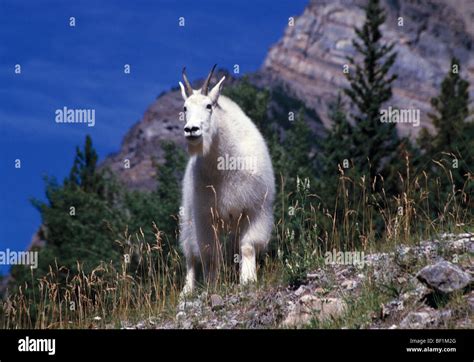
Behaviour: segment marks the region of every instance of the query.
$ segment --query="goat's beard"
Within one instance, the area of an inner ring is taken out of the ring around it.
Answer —
[[[202,142],[196,143],[194,143],[188,142],[188,151],[189,155],[193,156],[196,155],[203,156],[203,157],[207,156],[210,152],[212,140],[212,136],[208,134],[203,134],[201,141]]]
[[[190,143],[188,143],[188,152],[190,156],[199,155],[201,155],[203,152],[203,142],[201,142],[196,144]]]

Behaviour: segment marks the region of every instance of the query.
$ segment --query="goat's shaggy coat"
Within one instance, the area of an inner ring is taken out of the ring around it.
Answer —
[[[182,95],[185,101],[186,124],[184,129],[190,155],[183,182],[182,206],[180,220],[180,242],[185,255],[187,268],[186,282],[183,292],[188,293],[193,290],[197,266],[201,265],[205,276],[211,281],[215,280],[217,269],[222,258],[221,240],[219,238],[223,229],[230,231],[230,241],[240,253],[240,283],[244,283],[256,281],[256,252],[266,247],[270,238],[273,224],[272,208],[275,190],[273,169],[266,143],[257,128],[236,103],[224,96],[219,96],[224,78],[210,91],[207,90],[212,71],[201,90],[192,90],[183,70],[183,76],[186,86],[180,83]],[[248,163],[238,163],[242,165],[252,165],[252,167],[222,167],[222,159],[229,160],[252,160]]]

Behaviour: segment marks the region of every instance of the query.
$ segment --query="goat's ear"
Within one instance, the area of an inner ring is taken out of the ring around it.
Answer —
[[[221,80],[215,85],[209,93],[209,97],[210,97],[213,103],[216,103],[221,92],[222,88],[223,81],[225,80],[225,76],[223,76]]]
[[[179,82],[179,83],[181,90],[181,94],[184,100],[186,101],[187,99],[187,97],[184,85],[183,86],[182,82]]]

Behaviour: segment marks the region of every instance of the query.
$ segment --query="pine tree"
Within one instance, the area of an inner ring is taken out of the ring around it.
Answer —
[[[345,89],[345,93],[356,107],[358,112],[354,115],[353,150],[354,166],[363,174],[370,175],[372,180],[379,173],[383,176],[389,173],[388,167],[394,167],[399,163],[393,162],[395,150],[400,146],[395,123],[381,123],[380,118],[380,112],[384,103],[390,100],[392,95],[391,87],[397,76],[388,74],[397,56],[393,50],[394,44],[382,44],[382,35],[380,28],[387,18],[378,0],[370,0],[365,8],[366,14],[366,20],[362,28],[355,28],[357,39],[352,42],[358,54],[363,58],[358,64],[353,57],[348,57],[349,62],[355,65],[355,70],[346,74],[347,78],[350,83],[350,88]]]
[[[442,82],[440,95],[431,99],[431,104],[436,113],[430,113],[429,116],[436,131],[435,136],[431,135],[427,129],[423,128],[418,140],[420,145],[429,156],[434,157],[441,152],[451,153],[455,153],[459,151],[460,143],[464,143],[465,131],[468,125],[466,121],[469,115],[469,82],[461,78],[460,74],[460,65],[458,59],[452,57],[450,70]]]
[[[338,179],[340,175],[340,170],[344,170],[345,174],[349,173],[352,166],[352,156],[353,152],[352,137],[352,127],[347,119],[345,105],[340,93],[333,102],[329,104],[329,118],[332,122],[331,128],[327,131],[327,135],[320,143],[320,149],[317,160],[318,180],[318,190],[326,204],[330,208],[334,207],[334,202],[337,195],[338,187]]]
[[[430,100],[435,112],[429,114],[436,132],[432,135],[425,127],[421,130],[418,140],[418,144],[423,152],[422,163],[425,169],[433,179],[439,178],[444,179],[444,187],[447,193],[451,189],[450,182],[440,164],[451,172],[456,189],[462,189],[470,174],[472,178],[474,161],[474,122],[469,121],[469,82],[463,79],[460,74],[460,64],[458,59],[452,57],[450,70],[442,82],[440,94]],[[474,187],[472,179],[464,191],[468,194],[473,192]]]
[[[162,147],[164,154],[165,161],[163,165],[158,166],[157,173],[157,179],[158,185],[157,194],[160,207],[160,214],[161,218],[159,224],[162,230],[171,236],[177,230],[178,224],[176,216],[179,211],[181,196],[181,181],[183,177],[186,163],[186,155],[182,149],[172,142],[163,142]]]
[[[282,167],[288,183],[291,185],[297,185],[295,184],[297,177],[303,179],[307,178],[311,181],[314,181],[314,154],[312,151],[312,145],[314,141],[314,134],[304,118],[303,109],[300,109],[292,125],[293,126],[286,131],[286,135],[283,146],[286,151],[284,155],[285,159],[284,166]]]
[[[62,282],[69,271],[73,276],[78,270],[78,261],[82,266],[82,270],[88,273],[102,261],[111,262],[118,266],[121,256],[115,242],[118,236],[126,228],[126,218],[123,211],[116,203],[120,198],[121,189],[118,183],[112,176],[97,170],[97,154],[92,144],[91,138],[87,135],[84,149],[77,148],[75,158],[69,176],[61,185],[53,178],[46,177],[46,202],[33,198],[32,203],[40,212],[42,220],[42,231],[40,236],[47,244],[39,250],[38,267],[35,271],[35,278],[40,278],[49,272],[49,267],[57,265],[66,268],[61,270],[58,282]],[[21,265],[12,269],[13,280],[18,285],[25,281],[31,282],[31,275],[29,270]]]
[[[93,146],[91,137],[88,134],[85,141],[84,152],[78,147],[76,147],[76,154],[71,171],[70,172],[69,178],[66,182],[71,186],[75,185],[87,192],[92,192],[97,191],[100,186],[100,174],[96,172],[98,156]]]
[[[325,138],[321,143],[321,150],[319,160],[320,167],[319,167],[321,176],[327,176],[333,179],[333,178],[339,174],[338,168],[346,167],[344,160],[348,160],[348,166],[350,166],[350,161],[352,154],[352,127],[347,119],[345,107],[341,96],[339,93],[336,100],[329,105],[329,119],[333,122]]]
[[[186,157],[184,151],[171,141],[164,141],[161,145],[164,152],[164,162],[160,164],[155,163],[157,186],[156,190],[151,192],[137,191],[138,190],[128,192],[126,196],[126,206],[130,216],[128,224],[130,233],[135,234],[141,230],[145,236],[145,240],[153,240],[156,231],[153,226],[153,222],[170,242],[176,242],[176,234],[178,227],[178,216],[181,194],[181,183],[186,161]]]

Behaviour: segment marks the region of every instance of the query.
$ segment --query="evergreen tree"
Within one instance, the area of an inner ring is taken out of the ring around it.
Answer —
[[[165,161],[163,165],[158,166],[157,175],[158,188],[157,193],[159,203],[160,211],[159,225],[162,230],[170,236],[174,234],[178,228],[178,216],[181,197],[181,181],[183,177],[186,164],[186,153],[173,142],[163,142],[162,147],[164,154]]]
[[[35,271],[35,277],[40,278],[49,272],[49,266],[63,266],[61,275],[65,278],[68,272],[75,274],[78,270],[78,261],[82,266],[82,271],[89,272],[102,261],[118,264],[121,256],[115,242],[118,235],[124,230],[126,223],[126,217],[117,203],[120,198],[120,187],[117,181],[107,172],[97,170],[97,154],[93,148],[91,138],[87,135],[84,150],[76,148],[76,154],[70,174],[61,185],[53,178],[46,177],[46,202],[35,199],[31,201],[41,214],[42,224],[41,239],[46,240],[46,245],[39,250],[38,267]],[[19,266],[12,268],[12,275],[17,285],[25,281],[31,282],[30,272],[25,267]]]
[[[341,96],[339,93],[336,100],[329,105],[329,119],[333,122],[325,138],[321,143],[321,150],[319,159],[320,167],[320,173],[322,177],[329,176],[332,180],[339,174],[338,169],[340,167],[344,167],[344,160],[350,160],[353,151],[352,140],[352,127],[347,119],[345,107]]]
[[[84,152],[78,147],[76,147],[76,154],[71,171],[70,172],[69,179],[64,182],[68,183],[71,186],[77,186],[87,192],[96,192],[100,186],[100,182],[99,181],[101,177],[96,171],[98,156],[92,145],[92,138],[87,134],[85,142]]]
[[[366,14],[366,19],[363,27],[354,29],[358,38],[352,42],[358,54],[363,58],[358,64],[353,57],[348,57],[349,62],[355,65],[355,70],[346,74],[351,86],[344,91],[358,110],[354,117],[355,124],[352,137],[353,143],[353,164],[363,174],[369,175],[372,180],[379,173],[383,176],[388,175],[390,167],[395,167],[400,164],[395,161],[395,151],[400,146],[395,123],[381,123],[380,118],[380,112],[384,103],[390,100],[392,93],[391,86],[397,75],[389,75],[389,71],[396,59],[396,54],[393,50],[394,44],[382,44],[382,34],[380,30],[381,25],[385,22],[386,16],[379,4],[379,0],[370,0],[365,8]]]
[[[153,240],[155,230],[153,224],[154,223],[167,239],[172,243],[176,242],[176,235],[178,228],[178,217],[181,194],[181,182],[183,175],[186,162],[186,156],[183,150],[171,141],[164,141],[161,145],[164,152],[164,164],[159,164],[155,163],[157,174],[156,178],[157,182],[157,189],[151,192],[135,191],[128,192],[126,196],[126,207],[130,214],[129,223],[129,231],[132,233],[137,233],[141,230],[147,240]]]
[[[318,168],[318,191],[321,195],[327,206],[331,208],[334,206],[338,190],[338,179],[340,175],[340,170],[344,170],[344,174],[350,173],[352,167],[351,160],[353,152],[352,137],[352,127],[347,119],[345,106],[340,93],[333,102],[329,104],[329,118],[332,122],[331,128],[328,131],[326,136],[320,143],[320,149],[317,160]]]
[[[287,130],[283,146],[285,150],[284,174],[287,178],[287,182],[292,185],[297,185],[295,184],[297,177],[303,179],[307,178],[311,181],[314,181],[314,154],[312,151],[312,147],[315,137],[311,129],[304,118],[302,109],[300,109],[295,120],[292,125],[292,127]]]
[[[434,109],[435,113],[430,113],[429,116],[436,131],[436,135],[431,135],[427,129],[423,128],[418,139],[418,143],[429,157],[437,157],[441,152],[450,153],[458,153],[460,147],[463,148],[467,140],[466,130],[471,127],[467,121],[469,114],[469,82],[461,78],[460,73],[460,65],[458,59],[452,58],[450,70],[442,82],[440,95],[431,99],[431,104]]]
[[[432,135],[426,128],[422,129],[417,141],[423,153],[422,160],[423,167],[433,179],[439,178],[445,193],[450,192],[451,188],[451,182],[447,176],[445,170],[450,170],[456,189],[462,189],[468,179],[469,175],[473,176],[474,152],[474,123],[469,120],[470,113],[469,108],[469,82],[463,79],[460,74],[460,64],[458,59],[452,57],[450,70],[442,82],[440,94],[430,100],[435,112],[429,114],[436,132]],[[468,196],[474,189],[473,181],[468,182],[465,192]],[[441,209],[443,205],[439,205]]]

